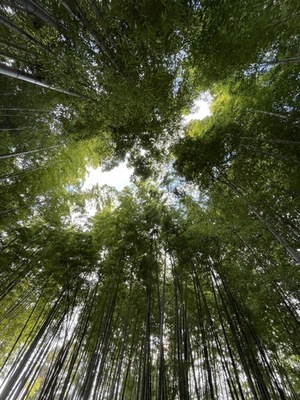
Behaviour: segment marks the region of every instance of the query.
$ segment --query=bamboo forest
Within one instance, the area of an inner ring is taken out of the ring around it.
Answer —
[[[294,0],[0,0],[0,400],[300,400],[300,2]],[[87,177],[94,171],[104,174],[121,166],[131,171],[130,182],[120,189],[108,184],[86,185]],[[208,114],[201,118],[194,113],[199,103],[209,106]]]

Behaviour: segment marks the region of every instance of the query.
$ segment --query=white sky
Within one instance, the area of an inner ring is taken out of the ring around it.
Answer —
[[[89,189],[93,186],[98,183],[100,186],[105,184],[114,187],[118,190],[122,190],[126,186],[130,184],[130,177],[133,171],[132,169],[126,166],[126,162],[122,162],[116,167],[110,171],[106,172],[102,172],[100,166],[96,169],[90,168],[87,176],[82,188],[84,190]]]
[[[183,116],[183,124],[189,123],[191,120],[195,120],[196,119],[200,120],[206,117],[207,116],[211,115],[209,106],[210,108],[211,97],[209,94],[205,94],[205,96],[200,96],[194,103],[194,104],[191,109],[191,113],[187,116]]]
[[[100,186],[105,184],[111,186],[115,187],[117,190],[121,191],[125,186],[130,185],[130,177],[134,171],[126,166],[126,162],[121,162],[119,166],[110,171],[106,172],[101,172],[101,167],[94,169],[90,169],[82,188],[84,190],[88,189],[97,184],[97,182]],[[188,115],[183,117],[183,124],[185,125],[193,119],[202,119],[209,115],[210,115],[209,104],[210,106],[211,97],[209,94],[205,93],[197,99],[191,109],[191,113]]]

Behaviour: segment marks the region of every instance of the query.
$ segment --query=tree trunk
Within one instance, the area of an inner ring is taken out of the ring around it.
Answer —
[[[3,63],[0,63],[0,74],[18,79],[29,83],[49,89],[66,94],[72,96],[78,97],[82,97],[82,96],[74,92],[73,92],[55,87],[40,81],[39,79],[32,75],[19,70],[7,65]]]
[[[244,194],[231,182],[220,172],[220,176],[223,178],[218,180],[221,180],[219,181],[225,184],[234,191],[235,194],[246,204],[249,209],[263,224],[272,234],[275,238],[285,249],[291,256],[294,260],[296,263],[300,263],[300,254],[297,250],[293,249],[281,235],[266,221],[254,207],[250,205],[246,199]]]
[[[46,150],[51,150],[59,147],[63,145],[55,145],[53,146],[47,147],[35,149],[33,150],[24,151],[22,152],[12,153],[0,155],[0,159],[6,159],[16,157],[22,155],[24,155],[38,152]]]
[[[39,47],[44,50],[53,54],[52,51],[45,47],[45,46],[32,36],[18,27],[7,18],[3,15],[0,14],[0,23],[9,29],[26,39],[34,43]]]
[[[65,31],[65,29],[59,21],[58,21],[52,16],[44,9],[32,0],[12,0],[11,3],[13,4],[17,3],[23,7],[29,12],[42,20],[56,29],[60,30]]]

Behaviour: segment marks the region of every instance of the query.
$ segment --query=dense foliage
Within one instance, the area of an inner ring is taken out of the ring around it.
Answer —
[[[289,400],[300,398],[300,286],[300,210],[299,21],[300,9],[297,1],[191,0],[139,1],[103,0],[3,0],[0,5],[0,199],[1,248],[0,252],[0,399],[107,399],[174,400],[178,399]],[[107,171],[124,159],[135,171],[131,186],[121,192],[106,186],[84,191],[82,187],[88,168],[100,165]],[[188,113],[195,99],[204,92],[211,100],[211,116],[182,125],[182,115]],[[94,216],[89,215],[91,204],[97,210]]]

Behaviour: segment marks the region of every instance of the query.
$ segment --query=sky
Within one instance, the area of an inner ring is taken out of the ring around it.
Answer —
[[[198,98],[194,103],[194,104],[191,109],[191,113],[186,116],[183,116],[183,124],[185,124],[189,122],[194,119],[198,119],[200,120],[211,114],[209,106],[210,108],[211,97],[209,94],[205,94],[205,95]]]
[[[114,187],[118,190],[122,190],[125,186],[130,184],[130,177],[133,172],[133,169],[127,167],[126,162],[122,162],[116,167],[110,171],[106,172],[102,172],[100,166],[96,169],[90,168],[87,176],[82,188],[84,190],[88,189],[98,183],[100,186],[105,184]]]
[[[102,172],[100,166],[96,169],[90,168],[85,181],[82,188],[84,190],[90,189],[90,188],[98,183],[100,186],[105,184],[111,186],[115,187],[117,190],[121,191],[125,186],[130,185],[130,177],[133,173],[133,169],[129,169],[126,165],[126,162],[122,162],[116,167],[110,171],[106,172]],[[209,115],[210,115],[209,104],[210,106],[210,97],[208,94],[204,94],[197,99],[191,109],[191,113],[188,115],[183,117],[182,121],[184,126],[193,119],[202,119]]]

